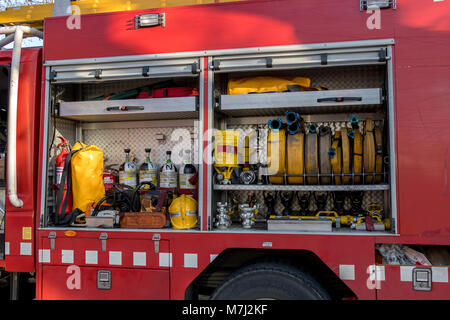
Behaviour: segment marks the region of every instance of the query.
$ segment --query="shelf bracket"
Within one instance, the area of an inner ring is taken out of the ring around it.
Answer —
[[[328,63],[328,54],[326,53],[324,53],[320,55],[321,59],[321,65],[327,65]]]
[[[144,66],[142,69],[142,75],[145,77],[149,77],[149,70],[150,70],[149,66]]]
[[[95,75],[94,75],[96,79],[101,79],[102,70],[101,69],[97,69],[96,71],[95,69]]]
[[[213,59],[212,65],[213,66],[211,66],[213,70],[220,70],[220,60],[215,59],[214,61]]]
[[[191,70],[192,74],[198,74],[200,71],[199,67],[197,62],[195,62],[192,64],[192,68]]]
[[[50,72],[49,77],[50,79],[48,80],[52,81],[55,81],[57,74],[57,72],[53,70],[51,71]]]
[[[381,48],[383,49],[380,49],[379,54],[379,62],[386,62],[387,58],[387,53],[385,48]]]

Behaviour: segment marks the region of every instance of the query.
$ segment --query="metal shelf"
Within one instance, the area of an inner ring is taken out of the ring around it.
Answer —
[[[254,184],[250,185],[234,184],[227,185],[215,184],[214,186],[214,190],[229,191],[296,191],[380,191],[389,190],[390,188],[389,184],[357,185],[260,185]]]
[[[197,97],[192,96],[188,97],[168,98],[136,99],[96,101],[60,102],[59,115],[62,117],[74,120],[93,122],[118,121],[147,120],[189,119],[198,118]]]
[[[348,112],[373,112],[382,104],[383,100],[382,89],[378,88],[371,88],[367,89],[335,90],[292,92],[253,94],[231,95],[222,95],[218,104],[218,109],[225,114],[232,116],[238,116],[265,115],[267,116],[281,113],[289,109],[293,109],[303,113],[325,113]]]

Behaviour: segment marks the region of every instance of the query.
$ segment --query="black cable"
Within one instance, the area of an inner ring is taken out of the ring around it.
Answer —
[[[136,200],[136,196],[139,192],[140,188],[145,185],[149,185],[150,186],[150,190],[154,190],[157,188],[150,182],[142,182],[138,184],[132,194],[131,203],[132,208],[132,212],[139,212],[140,210],[140,202],[139,200],[135,208],[135,205],[134,207]]]

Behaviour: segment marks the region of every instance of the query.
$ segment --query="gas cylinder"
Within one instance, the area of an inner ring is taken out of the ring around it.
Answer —
[[[132,188],[135,188],[137,184],[137,179],[136,168],[135,164],[131,161],[130,160],[130,149],[124,149],[125,155],[125,162],[120,165],[119,172],[119,183],[122,184],[126,185]]]
[[[146,155],[146,159],[144,163],[140,166],[139,175],[139,183],[145,182],[149,182],[152,183],[156,188],[157,186],[157,168],[155,164],[151,161],[151,157],[150,156],[151,151],[150,147],[145,149]],[[151,187],[147,185],[141,188],[145,190],[150,188]]]
[[[166,163],[160,167],[160,188],[167,189],[174,189],[178,187],[178,171],[175,165],[172,163],[171,158],[171,151],[167,151],[166,154]]]
[[[70,151],[68,144],[65,138],[61,136],[57,136],[62,141],[56,147],[61,149],[60,153],[56,156],[56,182],[55,186],[56,192],[56,200],[58,197],[59,191],[63,189],[64,194],[62,199],[64,200],[66,196],[69,196],[68,204],[66,209],[64,213],[58,212],[58,214],[64,214],[72,212],[72,194],[67,195],[67,178],[64,187],[60,186],[61,180],[63,174],[65,162],[68,155]]]
[[[190,190],[194,190],[196,189],[196,185],[191,180],[195,175],[197,171],[195,166],[191,163],[191,159],[190,150],[185,150],[184,153],[184,163],[182,167],[181,169],[180,167],[180,175],[179,179],[180,185],[180,193],[184,193],[182,191]]]

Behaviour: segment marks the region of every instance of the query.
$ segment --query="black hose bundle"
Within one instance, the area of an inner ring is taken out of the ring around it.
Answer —
[[[133,188],[123,184],[114,184],[113,188],[108,191],[105,197],[100,200],[95,207],[92,216],[97,216],[100,209],[105,202],[109,204],[108,207],[110,207],[121,212],[139,212],[141,207],[139,193],[142,187],[146,185],[150,185],[150,190],[155,190],[156,188],[152,183],[148,182],[142,182],[137,185],[136,188]]]

